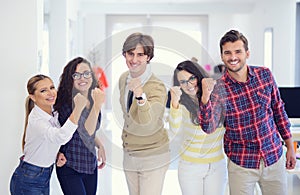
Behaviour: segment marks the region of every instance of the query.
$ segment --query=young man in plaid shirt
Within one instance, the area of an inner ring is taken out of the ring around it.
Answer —
[[[280,97],[279,91],[275,81],[269,69],[262,67],[249,66],[245,63],[249,56],[248,43],[246,37],[241,33],[235,30],[231,30],[224,35],[220,41],[221,58],[226,66],[226,72],[221,78],[215,81],[211,78],[202,79],[203,93],[200,106],[200,112],[199,117],[201,126],[205,132],[210,133],[214,131],[221,120],[224,120],[226,131],[224,137],[224,150],[228,157],[228,167],[230,194],[232,195],[253,194],[256,182],[258,182],[264,195],[287,195],[287,186],[286,169],[294,169],[296,162],[295,153],[293,148],[292,137],[290,130],[290,123],[284,108],[284,104]],[[287,149],[286,156],[283,155],[283,151],[281,139],[285,142]]]

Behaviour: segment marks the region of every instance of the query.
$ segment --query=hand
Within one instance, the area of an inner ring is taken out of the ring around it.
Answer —
[[[100,112],[101,107],[105,101],[105,92],[102,90],[98,88],[96,88],[91,91],[92,100],[93,98],[95,108]]]
[[[202,98],[201,100],[203,104],[207,104],[208,100],[209,102],[210,96],[213,90],[215,85],[216,85],[216,80],[214,80],[211,78],[203,78],[202,81]]]
[[[289,149],[287,149],[286,156],[286,169],[294,169],[296,164],[296,156],[293,148]]]
[[[140,97],[142,95],[143,91],[142,87],[142,83],[140,79],[141,78],[134,78],[130,80],[128,84],[128,89],[132,91],[133,91],[135,97]]]
[[[105,167],[106,161],[106,156],[105,151],[103,145],[101,145],[98,150],[98,160],[99,162],[98,169],[101,169]]]
[[[70,117],[71,121],[76,124],[77,124],[80,117],[81,113],[86,106],[88,102],[87,98],[82,95],[83,94],[77,93],[73,99],[74,103],[75,104],[74,109]]]
[[[171,100],[171,101],[173,108],[178,108],[179,103],[182,93],[182,92],[179,86],[174,86],[170,88]]]
[[[65,158],[64,154],[59,152],[57,156],[56,166],[59,167],[61,167],[65,165],[67,161],[66,156]]]
[[[74,105],[75,103],[74,109],[79,109],[77,110],[82,111],[86,106],[88,102],[88,99],[81,94],[79,93],[77,93],[73,99],[74,101]]]

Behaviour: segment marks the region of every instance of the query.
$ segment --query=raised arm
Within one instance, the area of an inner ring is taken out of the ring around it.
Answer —
[[[104,91],[103,91],[98,88],[94,88],[91,93],[94,103],[92,107],[88,117],[84,125],[85,125],[85,129],[86,129],[89,135],[93,135],[96,129],[96,127],[100,111],[101,111],[101,108],[104,103],[105,99],[105,95]]]
[[[163,122],[164,115],[167,98],[167,93],[165,85],[160,81],[156,79],[152,79],[154,80],[150,80],[142,87],[146,97],[145,101],[142,103],[137,103],[138,100],[134,99],[131,107],[129,113],[131,116],[131,125],[126,130],[131,133],[137,135],[145,136],[149,135],[153,135],[155,133],[159,130],[163,128],[164,123]]]
[[[215,131],[220,122],[221,116],[223,114],[222,103],[223,105],[222,99],[220,95],[221,90],[217,88],[215,88],[216,82],[216,81],[211,78],[205,78],[203,79],[202,80],[202,91],[203,89],[200,105],[199,119],[202,129],[207,133],[211,133]]]
[[[182,93],[182,92],[179,86],[174,86],[170,88],[170,92],[171,98],[170,105],[169,122],[170,128],[174,134],[176,134],[180,128],[180,127],[182,123],[182,109],[180,108],[179,101],[181,97]]]
[[[73,111],[69,117],[69,120],[75,124],[78,124],[78,121],[81,115],[81,113],[85,107],[87,103],[87,99],[82,95],[79,92],[74,98],[74,107]]]

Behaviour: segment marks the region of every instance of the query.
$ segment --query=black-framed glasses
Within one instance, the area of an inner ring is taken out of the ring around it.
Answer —
[[[181,80],[179,81],[180,85],[185,86],[189,85],[187,84],[190,83],[192,84],[196,82],[197,78],[195,75],[193,75],[187,80]]]
[[[92,74],[92,72],[90,71],[86,71],[82,73],[76,72],[72,75],[72,77],[74,80],[78,80],[81,79],[82,75],[85,79],[87,79],[91,78]]]

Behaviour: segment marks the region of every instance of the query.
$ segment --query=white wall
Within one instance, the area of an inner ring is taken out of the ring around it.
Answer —
[[[209,27],[210,31],[210,42],[212,46],[210,50],[213,56],[217,59],[219,55],[219,41],[222,35],[228,30],[232,28],[240,30],[247,38],[249,42],[250,56],[248,63],[254,65],[263,65],[264,59],[264,38],[263,34],[265,29],[269,27],[273,27],[274,37],[274,47],[273,72],[279,86],[292,86],[295,82],[294,74],[295,66],[294,68],[295,60],[295,16],[296,0],[263,0],[254,5],[249,11],[248,13],[240,13],[236,14],[222,13],[210,14],[210,23]]]
[[[69,61],[74,57],[74,52],[78,52],[78,49],[73,47],[78,47],[78,41],[72,38],[78,34],[73,35],[72,33],[76,33],[78,31],[77,28],[78,0],[48,0],[49,18],[49,73],[54,82],[57,87],[58,85],[60,76],[62,72],[64,67],[67,63]]]
[[[260,2],[256,5],[252,15],[250,19],[253,28],[249,29],[250,41],[250,45],[252,52],[251,60],[252,60],[254,64],[262,64],[263,60],[263,35],[265,28],[272,27],[273,29],[274,44],[273,59],[273,72],[277,81],[280,86],[293,86],[295,82],[295,66],[295,39],[296,9],[296,0],[265,0]]]
[[[38,0],[29,0],[25,1],[21,0],[12,0],[8,1],[1,1],[0,6],[0,15],[1,33],[0,38],[1,68],[0,84],[1,82],[0,115],[1,132],[0,141],[1,145],[0,150],[1,161],[0,172],[0,194],[6,195],[9,194],[9,181],[12,173],[18,164],[18,158],[21,154],[21,139],[23,131],[25,99],[26,93],[26,85],[28,78],[35,74],[38,66],[38,46],[40,45],[39,40],[38,29],[42,29],[42,22],[43,12],[42,1]]]
[[[49,17],[49,72],[56,86],[58,86],[59,81],[59,77],[63,69],[63,68],[67,61],[69,50],[68,44],[69,36],[69,23],[67,14],[68,14],[68,0],[50,0],[49,3],[50,16]]]
[[[281,86],[294,85],[294,80],[295,42],[295,18],[296,0],[263,0],[256,3],[235,3],[231,5],[223,3],[216,4],[212,3],[196,4],[158,4],[160,5],[150,4],[145,5],[139,4],[133,4],[129,6],[125,4],[111,5],[113,4],[100,4],[92,3],[81,6],[81,13],[84,13],[84,22],[87,24],[83,30],[85,42],[82,46],[84,54],[87,52],[86,48],[91,48],[91,43],[99,43],[104,40],[106,35],[102,34],[95,35],[95,32],[101,33],[98,29],[106,29],[105,16],[108,14],[188,14],[207,14],[209,18],[208,26],[209,30],[208,51],[215,62],[220,62],[219,40],[225,32],[231,29],[236,29],[242,32],[248,38],[251,55],[247,63],[255,65],[263,65],[264,61],[264,47],[263,43],[264,39],[264,30],[268,27],[273,27],[274,31],[274,66],[273,72],[279,85]],[[285,75],[289,75],[288,79]]]

